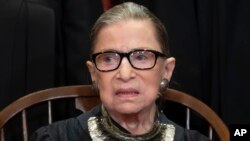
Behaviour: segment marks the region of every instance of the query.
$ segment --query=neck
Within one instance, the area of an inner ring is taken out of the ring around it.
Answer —
[[[122,114],[110,111],[108,111],[109,115],[113,118],[112,119],[118,123],[124,128],[132,134],[137,135],[141,135],[149,132],[153,127],[155,121],[155,117],[157,109],[155,103],[154,105],[150,107],[138,112],[139,113],[126,114]]]

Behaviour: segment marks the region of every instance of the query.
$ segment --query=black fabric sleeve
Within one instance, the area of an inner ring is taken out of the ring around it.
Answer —
[[[88,130],[81,127],[79,121],[75,118],[57,122],[45,127],[42,127],[39,129],[32,135],[31,140],[32,141],[83,141],[81,140],[87,141],[91,141],[91,139],[88,133]]]
[[[188,141],[211,141],[209,138],[203,135],[197,131],[195,130],[185,130],[184,138],[186,138],[183,140]]]
[[[52,141],[52,140],[48,132],[48,128],[44,127],[42,127],[38,129],[31,137],[30,141]]]

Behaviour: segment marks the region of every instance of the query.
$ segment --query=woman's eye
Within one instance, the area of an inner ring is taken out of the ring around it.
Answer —
[[[107,63],[112,62],[113,58],[110,56],[105,56],[105,58],[104,56],[102,60]]]
[[[135,59],[140,61],[148,59],[146,58],[148,57],[142,54],[138,55],[137,55]]]
[[[107,53],[109,54],[104,54],[100,57],[100,61],[104,63],[114,63],[118,61],[119,61],[119,55],[111,53]]]

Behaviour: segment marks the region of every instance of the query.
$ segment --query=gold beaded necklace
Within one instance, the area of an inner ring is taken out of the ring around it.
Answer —
[[[135,135],[121,131],[118,127],[114,125],[109,115],[103,106],[102,107],[102,116],[98,117],[90,117],[88,120],[88,129],[91,137],[93,141],[129,141],[173,141],[175,133],[175,128],[173,125],[169,124],[160,123],[158,119],[158,115],[157,117],[154,124],[152,129],[147,133],[142,135]]]

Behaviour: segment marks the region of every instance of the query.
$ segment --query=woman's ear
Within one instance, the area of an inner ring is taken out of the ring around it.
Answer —
[[[86,67],[87,66],[91,76],[92,82],[95,81],[96,81],[96,70],[94,65],[93,62],[89,61],[87,61],[86,63]]]
[[[166,58],[164,66],[165,68],[164,72],[163,77],[169,80],[169,82],[171,78],[175,67],[175,58],[171,57],[167,59]]]

